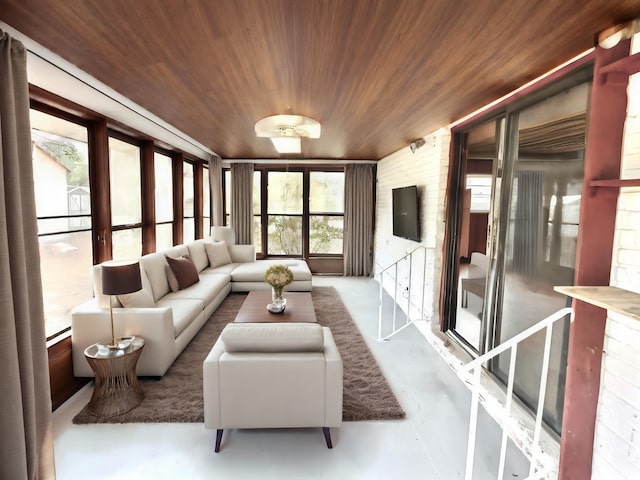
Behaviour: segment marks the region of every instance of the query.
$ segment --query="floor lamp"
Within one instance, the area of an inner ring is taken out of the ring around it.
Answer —
[[[138,291],[142,288],[139,262],[136,260],[127,260],[123,261],[110,261],[106,262],[101,265],[102,277],[102,288],[103,294],[110,296],[109,300],[111,327],[111,339],[112,343],[106,347],[111,349],[126,348],[126,345],[120,346],[116,338],[115,333],[113,315],[113,296],[127,294]]]

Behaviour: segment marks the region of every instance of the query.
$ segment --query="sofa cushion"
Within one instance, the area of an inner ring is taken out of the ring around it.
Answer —
[[[254,262],[241,264],[236,267],[232,273],[232,281],[237,282],[257,282],[264,281],[265,272],[269,267],[273,265],[286,263],[282,261],[272,260],[259,260]],[[289,261],[288,266],[292,272],[294,281],[311,280],[312,276],[310,270],[304,261]]]
[[[189,256],[188,255],[176,258],[166,256],[166,259],[178,282],[179,287],[181,290],[190,286],[199,281],[198,271],[195,265]]]
[[[225,242],[229,245],[235,244],[235,233],[232,227],[228,226],[211,226],[211,237],[213,241],[220,242]]]
[[[212,242],[206,240],[200,239],[186,245],[188,249],[189,255],[193,261],[198,271],[198,273],[209,266],[209,259],[205,249],[205,242],[212,243]]]
[[[141,290],[128,294],[118,295],[117,297],[122,306],[126,308],[150,308],[155,306],[155,302],[153,296],[150,284],[146,273],[142,267],[140,267],[141,281],[142,286]]]
[[[180,289],[177,278],[176,277],[172,269],[169,264],[167,264],[165,270],[165,271],[171,292],[176,292]]]
[[[226,245],[230,255],[232,263],[244,263],[253,262],[256,260],[255,249],[255,245]]]
[[[203,312],[204,306],[203,302],[201,300],[191,299],[168,299],[166,296],[156,303],[156,307],[171,307],[174,327],[174,338],[176,338]]]
[[[200,272],[201,275],[212,274],[222,274],[231,275],[232,271],[239,265],[236,263],[229,263],[231,264],[222,265],[214,268],[210,267]]]
[[[143,289],[129,294],[119,295],[118,299],[124,308],[150,308],[155,307],[155,304],[152,293]]]
[[[140,258],[140,263],[147,274],[151,287],[154,299],[156,302],[170,291],[170,289],[166,274],[166,269],[167,263],[163,253],[158,252],[145,255]]]
[[[170,300],[177,299],[196,299],[201,301],[207,306],[230,282],[230,275],[212,275],[200,275],[200,281],[185,289],[169,293],[162,299]]]
[[[222,331],[220,337],[225,346],[226,352],[323,352],[324,334],[321,325],[313,323],[229,323]]]
[[[213,268],[231,263],[231,259],[225,242],[205,242],[205,248],[209,261],[210,266]]]

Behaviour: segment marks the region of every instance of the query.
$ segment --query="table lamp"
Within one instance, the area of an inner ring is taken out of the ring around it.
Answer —
[[[121,261],[110,261],[106,262],[101,265],[102,277],[102,293],[109,296],[110,315],[111,325],[111,334],[112,344],[106,347],[112,349],[125,348],[126,346],[120,347],[115,336],[112,303],[113,305],[113,296],[131,293],[138,291],[142,288],[139,262],[136,260],[125,260]]]

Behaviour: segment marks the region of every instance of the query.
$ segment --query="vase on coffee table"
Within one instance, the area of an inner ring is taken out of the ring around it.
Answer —
[[[283,295],[283,291],[284,287],[281,287],[276,286],[272,287],[272,305],[275,307],[282,307],[286,302]]]

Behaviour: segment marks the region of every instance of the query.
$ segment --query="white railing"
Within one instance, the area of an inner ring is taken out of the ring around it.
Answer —
[[[418,319],[424,319],[426,271],[427,267],[427,248],[421,245],[405,255],[389,266],[379,271],[376,275],[380,277],[378,329],[378,341],[385,341],[414,323],[415,319],[411,319],[412,280],[413,256],[417,251],[422,250],[424,255],[423,270],[423,280],[421,284],[421,307]],[[398,301],[397,303],[399,281],[398,276],[398,265],[407,260],[409,265],[407,292],[407,301],[406,320],[398,326],[397,317]],[[394,286],[392,299],[393,301],[393,314],[392,321],[391,332],[383,337],[383,288],[385,275],[393,277]]]
[[[543,455],[540,445],[540,439],[550,357],[552,329],[555,322],[572,313],[572,308],[563,308],[483,355],[465,365],[458,371],[458,375],[470,388],[472,393],[468,443],[466,463],[465,480],[471,480],[473,476],[473,467],[477,432],[478,408],[480,401],[480,383],[483,366],[490,360],[510,349],[510,359],[505,404],[502,412],[496,420],[502,429],[502,439],[497,480],[503,480],[509,427],[510,423],[517,352],[519,344],[541,330],[546,329],[542,368],[540,379],[540,384],[533,436],[530,452],[530,467],[528,476],[526,480],[533,480],[545,478],[549,472],[549,466],[542,461]]]

